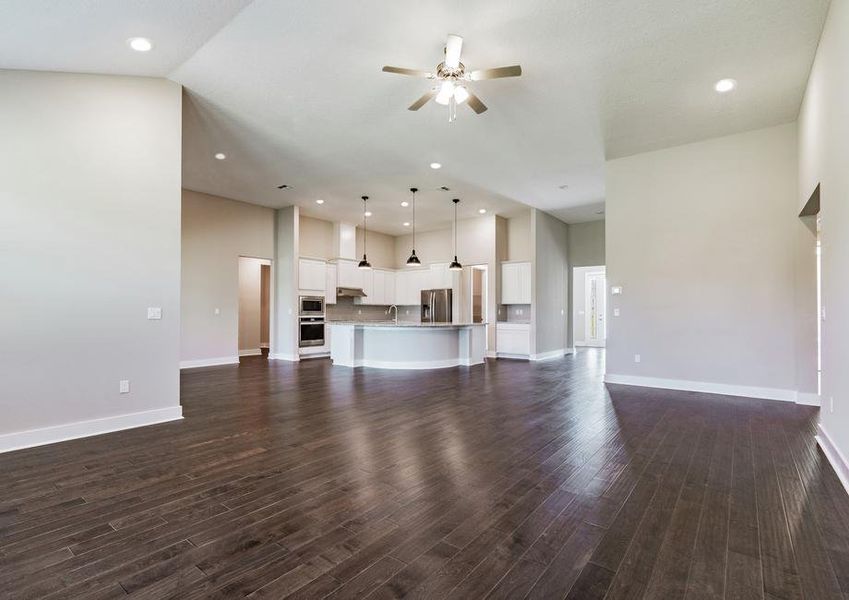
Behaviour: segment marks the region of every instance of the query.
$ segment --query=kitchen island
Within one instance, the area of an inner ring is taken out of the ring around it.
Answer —
[[[486,323],[464,324],[449,323],[341,322],[329,322],[331,330],[330,341],[331,359],[334,365],[349,367],[368,367],[390,369],[431,369],[482,364],[485,356],[486,336]]]

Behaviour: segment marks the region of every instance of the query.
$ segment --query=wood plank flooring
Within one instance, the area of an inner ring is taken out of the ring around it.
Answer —
[[[0,599],[132,598],[147,599],[248,598],[589,599],[595,598],[712,599],[849,599],[849,498],[813,441],[817,409],[785,403],[601,384],[604,351],[588,349],[566,359],[535,363],[499,360],[483,366],[425,372],[353,371],[318,360],[292,364],[248,357],[239,365],[193,370],[182,374],[183,421],[0,455]]]

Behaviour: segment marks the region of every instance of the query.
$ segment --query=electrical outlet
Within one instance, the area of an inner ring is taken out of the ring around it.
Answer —
[[[360,309],[358,309],[357,314],[360,315],[362,314],[362,310]]]
[[[120,380],[119,383],[119,393],[122,394],[126,394],[130,392],[130,384],[129,380]]]
[[[216,315],[220,315],[220,308],[214,308],[214,314]]]
[[[147,307],[147,320],[160,320],[162,317],[162,311],[161,307]]]
[[[618,308],[614,308],[613,313],[615,317],[621,316],[620,315],[620,309]]]
[[[640,363],[641,361],[641,355],[639,354],[635,354],[634,357],[634,362],[636,363]]]

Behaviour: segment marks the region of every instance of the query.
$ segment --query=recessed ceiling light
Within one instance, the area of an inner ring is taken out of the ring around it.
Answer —
[[[725,93],[729,92],[733,90],[737,87],[737,81],[733,79],[728,78],[722,79],[716,82],[715,86],[715,90],[720,93]]]
[[[226,159],[226,154],[222,153],[218,152],[220,153],[217,153],[213,156],[218,160],[222,160]]]
[[[409,202],[407,201],[402,201],[401,204],[402,207],[407,207],[409,206]]]
[[[135,37],[127,40],[127,42],[132,49],[139,52],[146,52],[152,50],[152,44],[150,40],[146,38],[142,37]]]
[[[324,200],[322,199],[316,199],[315,202],[320,205],[324,203]]]
[[[430,162],[430,168],[433,169],[439,169],[442,167],[441,163],[436,162],[432,162],[431,164]]]
[[[482,208],[478,210],[479,214],[485,214],[487,212],[485,208]]]
[[[370,217],[372,216],[372,212],[371,211],[367,211],[364,213],[366,217]]]
[[[408,227],[410,226],[410,222],[404,222],[403,225],[404,227]]]
[[[562,184],[564,185],[559,185],[558,188],[562,190],[566,190],[570,187],[569,186],[568,184]]]

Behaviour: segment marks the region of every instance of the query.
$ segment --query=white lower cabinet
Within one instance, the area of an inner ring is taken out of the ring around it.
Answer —
[[[518,357],[529,357],[530,353],[530,324],[520,323],[497,323],[496,328],[496,351],[498,355]]]

